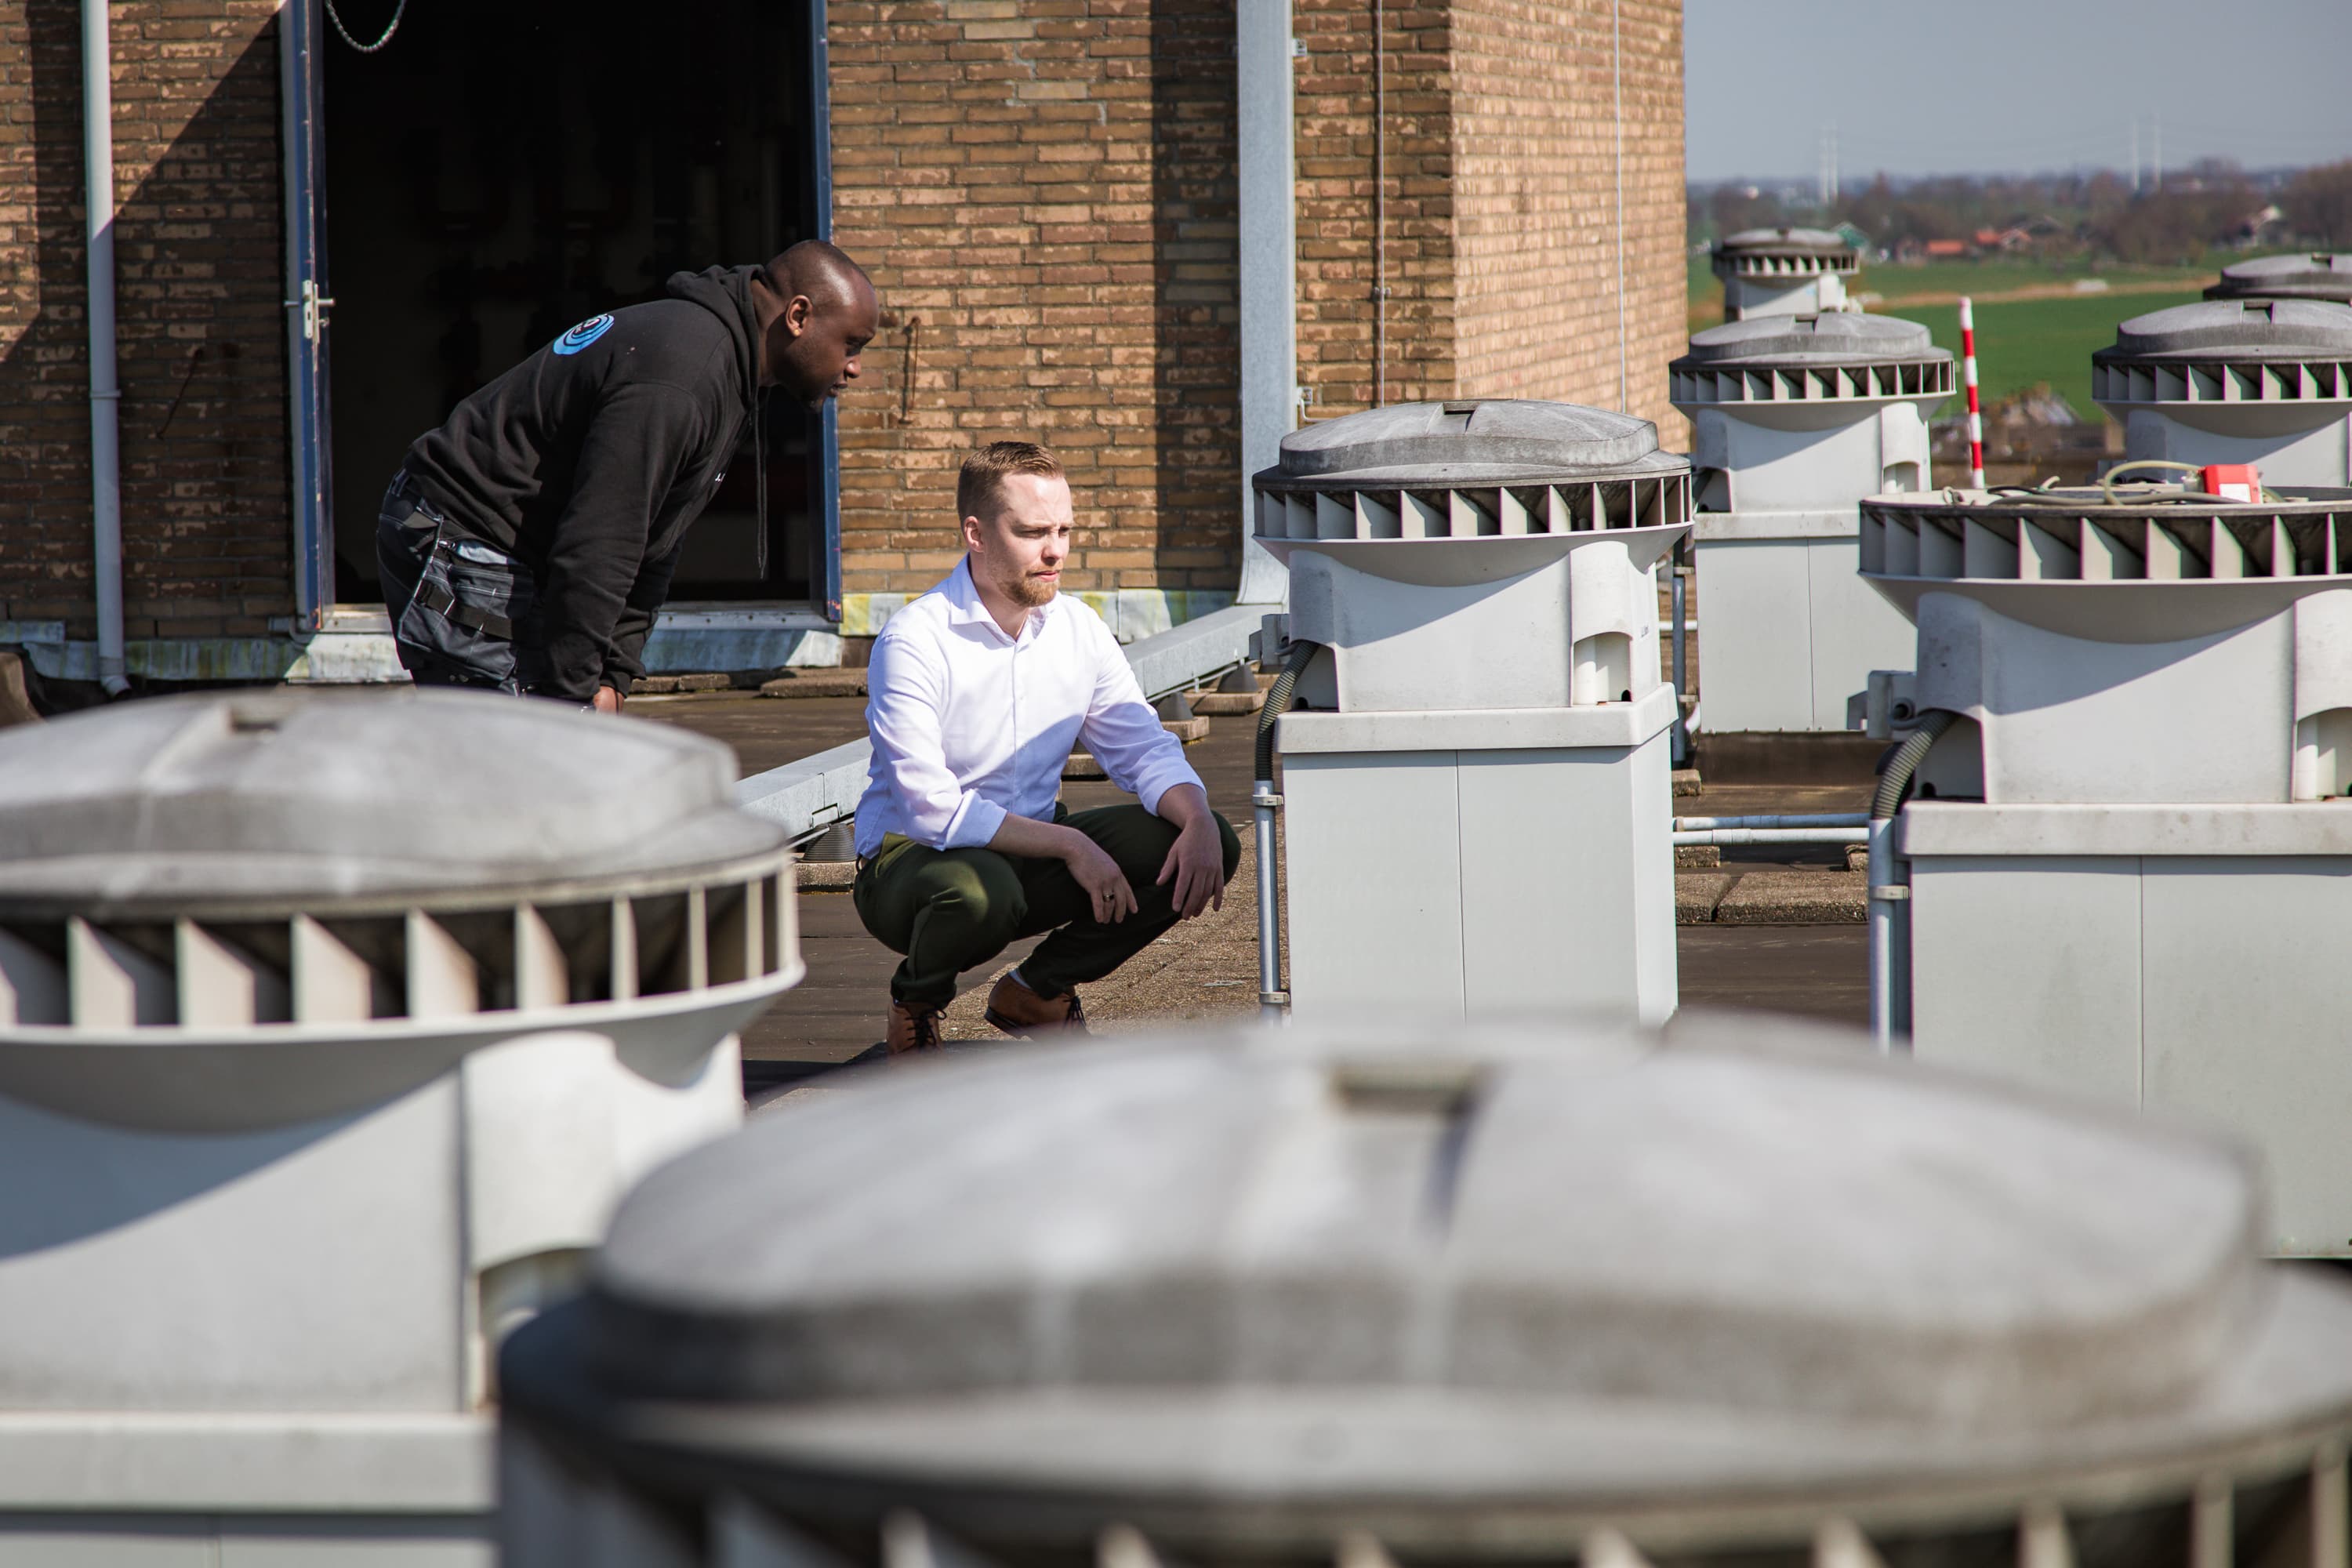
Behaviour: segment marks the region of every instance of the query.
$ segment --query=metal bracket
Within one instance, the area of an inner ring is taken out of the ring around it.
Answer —
[[[1279,808],[1285,805],[1284,795],[1279,793],[1270,792],[1263,795],[1253,794],[1250,804],[1255,807],[1259,805]]]
[[[1895,885],[1872,886],[1868,890],[1869,897],[1874,900],[1891,902],[1908,900],[1911,897],[1911,889],[1906,885]]]
[[[1259,993],[1260,1005],[1286,1008],[1290,1005],[1291,996],[1286,990],[1282,991],[1264,992]]]

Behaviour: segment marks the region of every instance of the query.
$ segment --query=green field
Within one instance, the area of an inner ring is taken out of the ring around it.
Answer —
[[[1897,305],[1912,296],[1947,294],[1986,295],[2035,288],[2063,287],[2084,279],[2100,278],[2115,288],[2161,281],[2177,281],[2185,289],[2200,290],[2230,261],[2243,258],[2239,253],[2216,253],[2209,262],[2188,268],[2112,265],[2093,266],[2078,258],[2058,263],[2011,258],[1913,264],[1874,263],[1865,267],[1850,287],[1855,294],[1876,294]],[[1690,257],[1687,288],[1694,329],[1721,321],[1721,284],[1713,275],[1703,249]]]
[[[2095,420],[2100,413],[2091,397],[2090,354],[2114,342],[2116,324],[2130,317],[2200,299],[2198,289],[2177,292],[2086,296],[1976,305],[1975,311],[1981,404],[1989,409],[2007,395],[2046,383],[2081,416]],[[1936,344],[1958,355],[1960,345],[1956,306],[1896,307],[1885,312],[1927,325]],[[1937,416],[1964,412],[1965,401],[1957,395]]]
[[[2047,384],[2083,418],[2099,416],[2090,395],[2090,353],[2113,342],[2116,325],[2131,317],[2196,300],[2229,257],[2216,255],[2210,264],[2193,268],[2091,267],[2078,260],[2061,266],[2033,260],[2007,258],[1909,265],[1881,263],[1866,267],[1849,289],[1857,296],[1878,295],[1868,309],[1927,324],[1937,345],[1959,353],[1956,305],[1909,301],[1919,297],[1975,296],[1981,398],[1988,409],[2005,396]],[[1722,321],[1721,287],[1703,252],[1693,256],[1688,275],[1690,326],[1694,331]],[[2011,300],[1984,298],[2027,289],[2060,288],[2095,277],[2115,291]],[[1965,404],[1957,396],[1938,416],[1959,412]],[[2141,292],[2160,282],[2174,288]]]

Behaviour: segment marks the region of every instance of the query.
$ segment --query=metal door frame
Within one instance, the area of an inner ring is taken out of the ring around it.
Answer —
[[[331,500],[331,453],[327,371],[329,298],[324,232],[320,0],[285,0],[278,12],[285,232],[291,543],[297,635],[317,633],[336,599],[335,551]]]
[[[336,557],[333,522],[328,323],[331,306],[325,241],[320,0],[285,0],[278,14],[285,232],[290,520],[296,630],[300,636],[320,631],[336,602]],[[833,230],[826,0],[810,0],[804,10],[808,28],[813,174],[817,237],[830,241]],[[823,407],[819,478],[824,554],[812,584],[824,616],[836,624],[843,618],[837,409],[831,399]]]
[[[808,5],[811,124],[813,130],[814,188],[817,237],[829,243],[833,237],[833,184],[830,152],[829,66],[826,0],[811,0]],[[838,426],[836,403],[829,397],[823,406],[820,461],[821,510],[824,533],[820,605],[826,619],[837,624],[843,619]]]

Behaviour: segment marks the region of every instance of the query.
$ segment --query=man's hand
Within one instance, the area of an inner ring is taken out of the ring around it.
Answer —
[[[593,698],[592,705],[597,712],[616,714],[621,711],[624,700],[621,693],[612,686],[600,686]]]
[[[1091,899],[1094,919],[1101,923],[1118,923],[1139,908],[1135,894],[1117,863],[1094,841],[1074,829],[1059,828],[1070,840],[1061,855],[1072,876]]]
[[[1160,886],[1174,881],[1171,901],[1181,919],[1192,919],[1211,908],[1222,910],[1223,883],[1223,847],[1213,820],[1204,814],[1193,816],[1183,826],[1156,880]]]
[[[1156,808],[1158,815],[1178,826],[1180,834],[1156,880],[1160,886],[1173,882],[1171,903],[1181,919],[1192,919],[1210,908],[1223,909],[1223,858],[1221,837],[1203,790],[1195,784],[1171,785],[1162,795]]]

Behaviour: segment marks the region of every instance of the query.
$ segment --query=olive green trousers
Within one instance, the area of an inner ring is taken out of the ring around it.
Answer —
[[[1108,975],[1177,922],[1171,888],[1156,880],[1178,836],[1177,826],[1135,804],[1057,815],[1057,820],[1091,838],[1118,864],[1136,896],[1137,910],[1117,923],[1096,921],[1089,897],[1059,859],[1011,856],[982,847],[938,850],[892,833],[860,868],[853,889],[854,905],[869,933],[905,958],[890,982],[893,999],[909,1006],[943,1008],[954,998],[959,973],[983,965],[1015,940],[1052,932],[1021,965],[1024,980],[1042,994],[1052,995]],[[1229,823],[1218,814],[1223,878],[1229,881],[1239,861],[1240,843]]]

